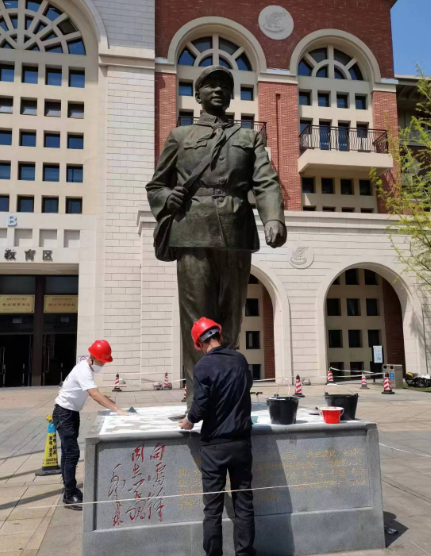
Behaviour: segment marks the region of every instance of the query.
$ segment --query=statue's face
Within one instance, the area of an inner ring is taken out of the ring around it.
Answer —
[[[231,93],[231,83],[228,77],[222,73],[215,72],[209,75],[203,82],[200,88],[196,93],[196,99],[199,104],[201,104],[204,111],[210,113],[224,113],[230,105]]]

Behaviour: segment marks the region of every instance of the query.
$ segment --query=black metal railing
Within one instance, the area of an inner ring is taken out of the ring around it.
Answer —
[[[300,153],[302,154],[309,149],[317,149],[329,151],[359,152],[370,153],[388,154],[389,150],[388,136],[386,131],[362,128],[352,128],[321,126],[313,126],[311,125],[306,127],[300,135]]]
[[[262,137],[266,146],[267,142],[267,135],[266,122],[257,121],[245,119],[243,120],[231,120],[236,124],[241,125],[241,127],[254,130],[258,132]],[[179,116],[177,123],[177,127],[183,126],[187,126],[195,124],[199,121],[199,118],[195,118],[191,116]]]

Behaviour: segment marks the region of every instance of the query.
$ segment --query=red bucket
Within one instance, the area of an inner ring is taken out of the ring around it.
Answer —
[[[341,417],[344,412],[344,409],[340,407],[326,407],[319,410],[323,417],[325,423],[330,424],[336,424],[340,423],[340,421]]]

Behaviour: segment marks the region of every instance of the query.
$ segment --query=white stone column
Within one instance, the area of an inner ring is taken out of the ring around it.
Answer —
[[[112,383],[116,372],[126,381],[128,388],[140,388],[141,344],[143,337],[141,327],[142,302],[141,295],[141,256],[140,241],[136,226],[138,210],[148,207],[145,185],[151,177],[154,169],[154,62],[150,60],[104,55],[103,60],[105,65],[107,106],[106,171],[105,238],[103,320],[103,332],[106,339],[112,343],[114,362],[103,375],[104,383]]]
[[[154,218],[149,210],[141,212],[139,218],[139,230],[141,238],[142,259],[141,280],[141,317],[142,321],[141,382],[142,389],[153,389],[153,382],[163,382],[166,371],[175,388],[182,388],[181,375],[181,350],[179,326],[178,294],[177,287],[176,263],[167,263],[159,261],[155,258],[153,243],[153,233],[155,226]]]

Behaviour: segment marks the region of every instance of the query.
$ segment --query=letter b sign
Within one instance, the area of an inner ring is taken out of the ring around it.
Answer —
[[[8,227],[16,227],[17,225],[17,216],[15,215],[9,215],[8,218]]]

